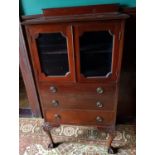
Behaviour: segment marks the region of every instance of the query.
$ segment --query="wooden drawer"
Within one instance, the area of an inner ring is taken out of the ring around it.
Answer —
[[[78,94],[83,96],[84,95],[94,95],[94,94],[99,96],[103,95],[104,96],[109,95],[113,95],[113,94],[116,90],[116,85],[114,84],[103,84],[105,85],[98,83],[100,84],[65,84],[61,85],[49,83],[43,82],[45,83],[39,83],[40,91],[40,92],[42,96],[53,96],[57,95],[72,94]]]
[[[106,112],[95,110],[67,110],[69,109],[63,110],[59,109],[55,110],[51,109],[52,110],[45,110],[45,113],[44,113],[46,121],[51,122],[53,124],[70,124],[87,125],[111,125],[115,123],[115,113],[113,112]]]
[[[100,110],[113,111],[115,109],[116,105],[116,97],[115,92],[112,94],[105,95],[103,96],[99,96],[90,94],[86,95],[80,95],[76,93],[76,94],[69,95],[69,94],[58,95],[50,96],[52,95],[47,96],[43,95],[42,98],[42,102],[44,107],[49,108],[55,108],[72,109],[85,109],[96,110]]]

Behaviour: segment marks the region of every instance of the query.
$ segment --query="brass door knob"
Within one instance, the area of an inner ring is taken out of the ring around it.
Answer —
[[[102,87],[98,87],[96,90],[98,94],[102,94],[104,92]]]
[[[52,100],[52,106],[56,107],[59,106],[59,102],[56,100]]]
[[[57,88],[53,86],[52,87],[51,85],[50,90],[52,93],[56,93],[57,92]]]
[[[103,122],[103,118],[99,116],[97,116],[96,119],[96,121],[100,123]]]
[[[103,106],[103,104],[99,101],[97,101],[96,104],[97,107],[102,108]]]

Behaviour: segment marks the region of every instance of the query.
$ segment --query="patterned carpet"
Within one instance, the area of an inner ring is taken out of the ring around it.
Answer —
[[[19,154],[22,155],[108,155],[106,145],[105,145],[109,135],[103,132],[99,132],[96,128],[91,127],[75,126],[64,125],[59,127],[60,128],[54,128],[51,132],[53,136],[55,142],[63,142],[61,141],[65,142],[58,147],[59,148],[53,149],[48,149],[47,147],[50,141],[48,137],[44,131],[42,129],[41,125],[42,125],[44,121],[43,119],[29,118],[20,118],[20,124],[19,128],[20,132],[20,147]],[[133,125],[118,125],[117,128],[117,135],[114,140],[113,142],[113,146],[118,146],[120,147],[119,151],[116,155],[135,155],[136,153],[135,130],[135,126]]]

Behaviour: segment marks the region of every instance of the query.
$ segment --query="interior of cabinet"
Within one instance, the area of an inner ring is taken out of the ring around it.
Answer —
[[[113,38],[111,34],[107,31],[90,31],[88,32],[84,32],[82,36],[80,36],[79,41],[80,46],[80,62],[81,72],[84,76],[88,77],[99,76],[105,76],[109,73],[111,72],[112,56],[112,52]]]
[[[64,75],[69,71],[68,58],[67,45],[66,38],[60,33],[41,33],[38,38],[37,41],[38,52],[41,66],[41,70],[48,76],[59,76]]]

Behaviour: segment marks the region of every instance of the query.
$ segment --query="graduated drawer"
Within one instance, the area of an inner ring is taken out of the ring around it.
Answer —
[[[42,98],[42,102],[44,107],[49,108],[53,108],[58,109],[56,108],[71,109],[84,109],[97,110],[101,110],[112,111],[115,109],[116,105],[116,97],[115,92],[101,96],[93,95],[92,94],[82,95],[77,93],[75,94],[66,94],[68,93],[61,95],[45,95],[41,96]]]
[[[56,109],[53,109],[49,110],[45,110],[44,116],[46,121],[51,122],[53,124],[70,124],[87,125],[111,125],[115,123],[115,113],[113,112],[106,112],[95,110],[72,110],[64,109],[66,110]]]
[[[40,92],[42,96],[52,96],[59,95],[70,94],[89,95],[96,95],[100,96],[102,95],[104,96],[109,95],[113,95],[113,94],[116,90],[116,85],[114,84],[83,84],[77,84],[79,83],[73,84],[63,84],[61,85],[44,82],[43,83],[39,83]]]

